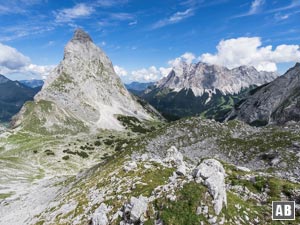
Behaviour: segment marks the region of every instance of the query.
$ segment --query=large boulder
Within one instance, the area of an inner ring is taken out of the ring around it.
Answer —
[[[226,177],[225,171],[221,163],[218,161],[214,159],[206,159],[198,166],[194,169],[193,173],[193,177],[195,178],[199,178],[199,177],[203,179],[204,183],[208,188],[209,193],[210,193],[214,200],[213,200],[215,212],[218,216],[221,211],[223,207],[223,203],[226,207],[227,203],[226,189],[225,182],[225,175]]]
[[[107,219],[107,214],[109,211],[108,207],[103,203],[95,210],[95,211],[93,215],[92,216],[91,221],[91,225],[105,225],[109,224],[108,217]]]
[[[136,223],[144,220],[144,214],[147,210],[148,206],[148,198],[141,196],[139,198],[133,197],[131,197],[130,203],[125,205],[124,214],[124,221],[130,224],[131,223],[135,224]]]

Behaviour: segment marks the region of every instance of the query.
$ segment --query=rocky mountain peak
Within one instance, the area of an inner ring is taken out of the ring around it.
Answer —
[[[84,42],[82,43],[87,42],[93,42],[93,41],[89,35],[83,30],[79,28],[75,30],[74,35],[71,41],[75,41]]]
[[[124,86],[122,82],[115,72],[112,64],[110,60],[102,50],[92,42],[90,36],[81,29],[77,29],[72,39],[66,45],[63,59],[60,63],[49,75],[41,91],[35,97],[35,103],[44,102],[51,103],[53,109],[57,111],[51,115],[45,113],[36,113],[46,121],[47,131],[59,123],[63,125],[62,118],[67,124],[70,119],[93,130],[102,129],[108,129],[121,130],[125,128],[117,118],[119,115],[135,117],[142,120],[152,118],[133,98]],[[59,116],[63,110],[64,114]]]

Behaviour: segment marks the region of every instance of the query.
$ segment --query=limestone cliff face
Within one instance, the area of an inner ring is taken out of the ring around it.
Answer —
[[[35,104],[39,104],[39,102],[50,102],[53,107],[53,103],[56,109],[60,109],[60,114],[48,116],[46,112],[42,112],[46,127],[50,127],[57,124],[60,119],[58,117],[71,118],[78,121],[86,127],[94,129],[100,128],[121,130],[123,127],[116,118],[117,114],[132,116],[142,119],[152,119],[144,110],[131,96],[122,83],[120,79],[116,74],[110,60],[101,49],[94,44],[90,36],[79,28],[75,33],[72,39],[66,46],[64,52],[64,58],[49,76],[40,92],[34,97]],[[22,123],[22,120],[15,119],[15,123]]]
[[[253,91],[252,90],[252,94],[237,106],[235,108],[229,115],[228,119],[235,118],[246,122],[253,125],[265,125],[269,123],[277,123],[282,124],[286,122],[291,120],[298,121],[300,120],[300,63],[297,63],[294,67],[288,70],[283,76],[279,77],[273,81],[266,85],[260,87]]]
[[[258,86],[271,81],[275,79],[279,74],[268,72],[258,71],[253,67],[242,66],[230,70],[225,67],[220,66],[216,65],[212,65],[200,62],[196,64],[189,64],[185,62],[181,62],[180,64],[173,68],[169,75],[161,80],[156,84],[156,87],[161,88],[168,88],[174,91],[178,92],[183,89],[191,89],[195,96],[202,96],[206,92],[210,95],[218,90],[224,95],[229,94],[236,94],[240,92],[242,88],[247,88],[252,85],[256,85]]]

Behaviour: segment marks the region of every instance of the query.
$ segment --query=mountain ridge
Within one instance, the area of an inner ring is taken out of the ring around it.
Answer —
[[[277,73],[259,72],[253,67],[242,66],[232,69],[216,65],[212,65],[200,62],[195,64],[189,64],[185,62],[181,62],[180,64],[174,67],[167,77],[163,78],[139,95],[151,104],[169,120],[175,120],[183,117],[199,115],[203,117],[222,121],[226,115],[236,103],[246,96],[247,92],[260,85],[269,82],[277,77]]]
[[[269,82],[279,75],[277,73],[269,72],[261,72],[257,71],[254,67],[250,66],[242,66],[235,68],[231,69],[221,66],[209,64],[201,62],[195,64],[193,63],[189,64],[185,62],[181,62],[180,64],[174,67],[167,77],[162,79],[156,83],[156,87],[161,88],[166,87],[172,89],[176,92],[180,91],[182,89],[192,89],[195,96],[201,96],[205,92],[212,94],[217,89],[221,91],[224,95],[229,94],[235,94],[239,93],[242,88],[246,88],[251,85],[255,85],[259,86],[265,83]]]
[[[283,124],[291,120],[298,121],[300,120],[300,112],[299,108],[300,100],[300,63],[296,63],[294,67],[290,68],[285,74],[279,77],[273,81],[265,85],[263,85],[252,91],[252,93],[245,99],[238,103],[228,116],[226,120],[236,118],[250,124],[260,126],[265,125],[270,123],[274,123]]]

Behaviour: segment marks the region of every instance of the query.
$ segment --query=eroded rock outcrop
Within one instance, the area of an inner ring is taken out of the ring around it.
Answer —
[[[103,203],[95,210],[95,211],[93,215],[92,214],[91,223],[89,224],[94,225],[108,225],[109,223],[107,216],[107,214],[109,211],[108,207]]]
[[[148,198],[147,198],[143,196],[139,196],[139,198],[133,197],[131,197],[130,202],[124,206],[124,210],[123,219],[124,219],[123,224],[136,224],[136,223],[144,220],[144,214],[147,210],[148,206]]]
[[[225,182],[225,175],[226,177],[225,171],[221,163],[218,161],[214,159],[206,159],[198,166],[194,169],[193,173],[193,177],[196,178],[202,178],[204,183],[207,187],[209,192],[213,198],[214,209],[216,214],[219,215],[223,207],[223,205],[227,206],[227,200]]]

